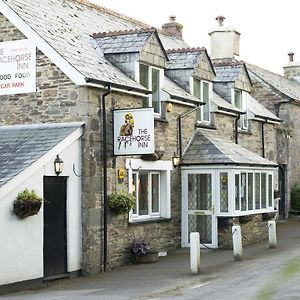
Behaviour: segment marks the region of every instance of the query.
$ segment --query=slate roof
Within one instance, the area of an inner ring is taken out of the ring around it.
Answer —
[[[184,48],[188,48],[190,47],[189,44],[182,40],[176,39],[175,37],[165,34],[164,35],[162,30],[158,30],[159,36],[165,49],[167,50],[172,49]]]
[[[125,17],[106,9],[70,0],[35,0],[34,2],[30,0],[2,0],[13,10],[36,32],[52,47],[73,66],[85,77],[94,79],[139,90],[146,90],[143,86],[131,79],[102,56],[99,53],[91,35],[96,32],[123,30],[139,29],[147,25]]]
[[[276,163],[270,161],[244,148],[239,145],[227,140],[225,140],[216,133],[215,131],[211,130],[198,129],[195,133],[190,143],[184,153],[183,158],[183,165],[197,165],[220,164],[229,164],[251,166],[258,166],[275,167]]]
[[[250,112],[254,114],[255,117],[263,118],[277,122],[281,122],[281,119],[277,117],[277,116],[267,109],[255,99],[250,95],[248,93],[248,108]]]
[[[213,93],[212,102],[216,104],[219,109],[236,113],[241,113],[242,111],[238,108],[233,105],[213,91]]]
[[[146,29],[154,28],[149,25],[106,8],[96,5],[84,0],[36,0],[33,2],[30,0],[0,0],[6,4],[59,54],[71,65],[77,69],[86,79],[87,81],[96,80],[105,84],[109,83],[130,89],[134,89],[141,92],[147,91],[143,86],[133,80],[112,64],[101,54],[92,36],[94,33]],[[164,34],[162,30],[159,30],[159,37],[165,49],[183,47],[188,47],[188,44],[175,38]],[[117,51],[112,44],[111,47],[107,47],[106,51]]]
[[[285,78],[285,77],[251,64],[247,64],[247,68],[248,68],[251,79],[254,80],[261,81],[269,84],[279,92],[284,94],[285,95],[289,98],[296,101],[300,101],[300,86],[298,82],[290,79]]]
[[[214,80],[216,82],[235,82],[238,77],[243,67],[242,65],[230,66],[216,66],[214,65],[216,76]]]
[[[164,76],[164,85],[162,89],[163,90],[169,94],[172,98],[182,100],[184,101],[187,100],[187,99],[197,103],[201,102],[199,99],[185,91],[185,90],[178,85],[172,80],[166,76]]]
[[[186,49],[178,49],[168,50],[167,52],[169,60],[167,63],[167,69],[194,69],[197,65],[201,56],[206,52],[205,48],[190,48]]]
[[[133,53],[140,52],[147,42],[149,38],[153,33],[153,31],[135,31],[131,32],[129,31],[121,32],[117,31],[119,32],[107,33],[95,34],[93,35],[104,54],[125,53]]]
[[[54,147],[82,125],[82,123],[62,123],[60,124],[49,124],[27,125],[0,126],[0,187],[24,170]]]

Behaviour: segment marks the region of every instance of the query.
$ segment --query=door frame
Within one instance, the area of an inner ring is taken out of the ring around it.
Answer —
[[[186,170],[182,170],[181,174],[182,190],[182,220],[181,245],[183,247],[190,247],[188,233],[188,215],[193,213],[188,209],[188,174],[211,174],[212,204],[212,211],[204,211],[200,210],[195,212],[195,214],[208,215],[212,216],[212,244],[201,244],[200,242],[200,247],[204,247],[218,248],[218,231],[217,216],[216,211],[218,204],[216,200],[218,197],[218,193],[216,188],[217,182],[216,177],[217,171],[210,169],[190,169]]]

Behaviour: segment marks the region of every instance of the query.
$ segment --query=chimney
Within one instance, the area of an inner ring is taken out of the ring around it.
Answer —
[[[288,54],[289,60],[290,61],[283,66],[284,72],[284,76],[289,79],[294,79],[300,82],[300,62],[295,62],[294,59],[294,55],[296,55],[292,52],[289,52]]]
[[[225,18],[224,16],[219,16],[215,18],[218,22],[218,27],[209,32],[211,44],[211,53],[210,55],[211,59],[232,58],[239,55],[240,33],[233,28],[228,27],[224,26],[224,22]]]
[[[169,18],[169,22],[162,25],[162,29],[165,34],[172,36],[180,40],[183,40],[182,36],[182,32],[183,26],[179,23],[176,22],[176,16],[172,15]]]

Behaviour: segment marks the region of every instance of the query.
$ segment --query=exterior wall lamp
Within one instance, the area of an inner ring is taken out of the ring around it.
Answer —
[[[59,176],[59,175],[63,170],[64,163],[62,159],[58,156],[60,155],[57,155],[54,161],[54,170],[57,176]]]
[[[180,164],[181,163],[180,158],[178,154],[174,152],[172,159],[172,162],[174,167],[178,167]]]

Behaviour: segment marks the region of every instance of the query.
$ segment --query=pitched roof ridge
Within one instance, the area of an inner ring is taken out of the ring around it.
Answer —
[[[151,27],[150,25],[138,20],[131,17],[125,15],[116,11],[97,4],[93,3],[88,0],[72,0],[75,2],[82,4],[86,6],[97,10],[100,12],[106,13],[132,23],[143,28],[146,28]]]
[[[214,67],[227,67],[231,66],[229,67],[241,66],[245,65],[245,62],[241,61],[220,61],[212,60],[212,63]]]
[[[194,52],[199,52],[206,51],[206,48],[204,47],[193,47],[189,48],[184,48],[170,49],[166,50],[167,54],[175,53],[179,53]]]
[[[151,27],[147,28],[137,29],[123,30],[111,31],[105,32],[93,33],[92,36],[94,38],[100,38],[116,36],[127,35],[139,33],[151,33],[155,32],[156,29],[154,27]]]

